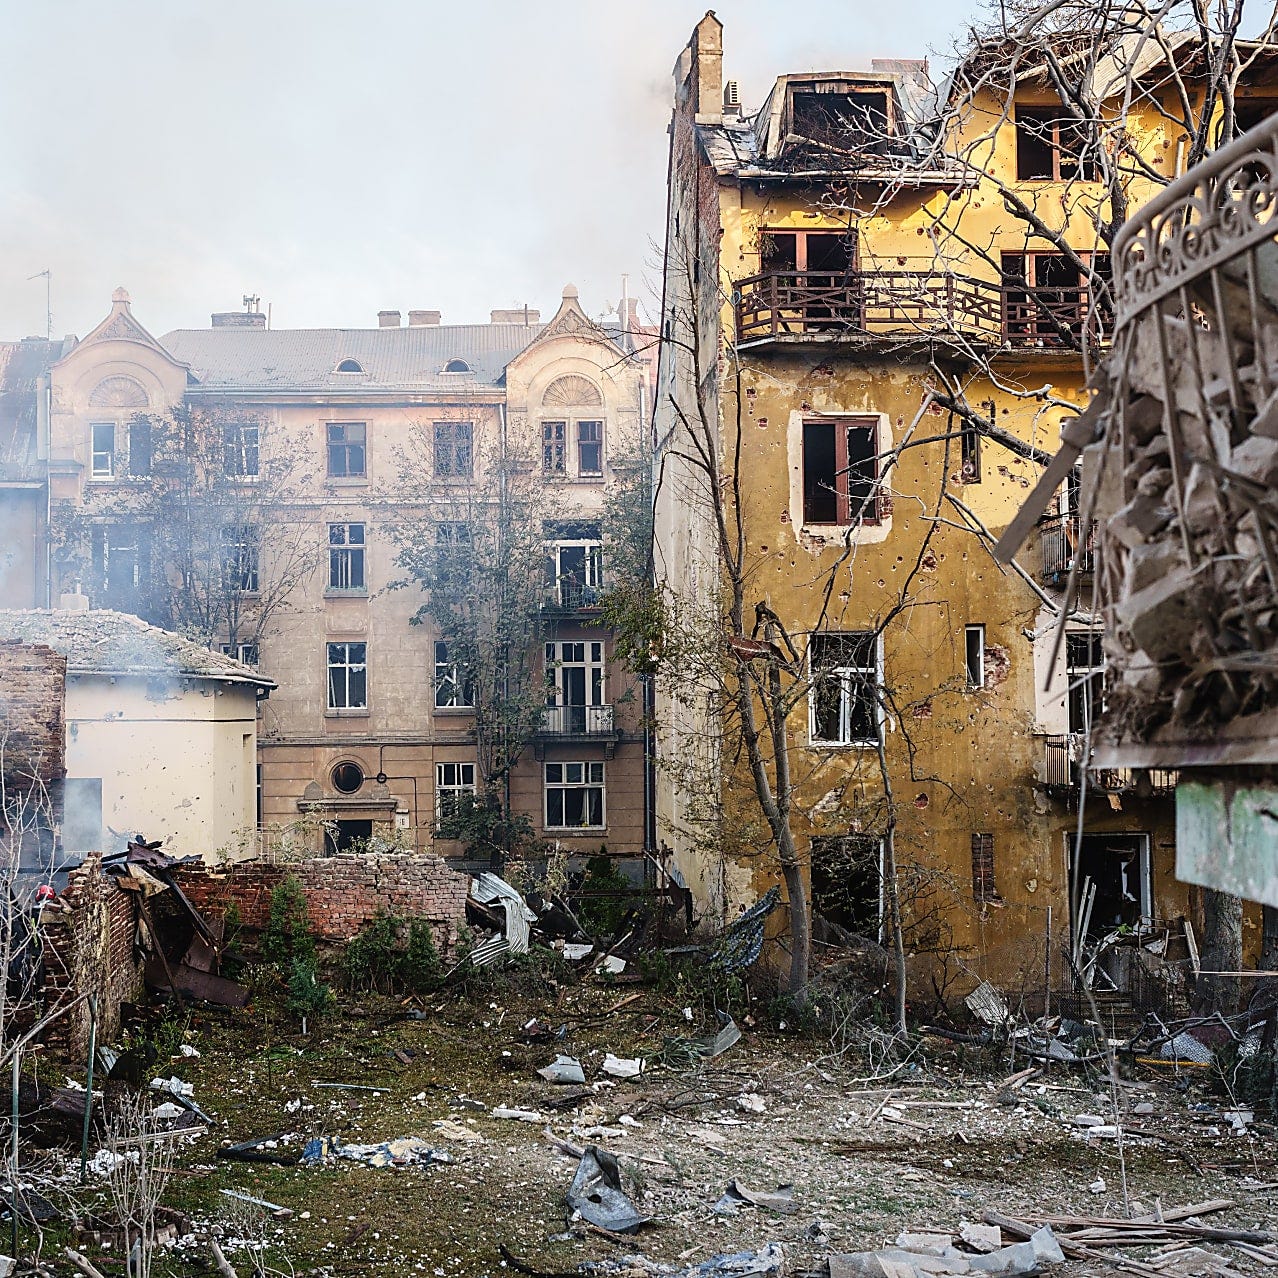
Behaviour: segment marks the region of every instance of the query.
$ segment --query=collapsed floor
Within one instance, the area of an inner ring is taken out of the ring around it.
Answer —
[[[202,1235],[223,1224],[227,1257],[250,1274],[246,1236],[257,1233],[281,1271],[329,1275],[394,1272],[495,1276],[519,1262],[542,1274],[568,1274],[587,1262],[606,1262],[605,1272],[658,1272],[622,1259],[633,1255],[677,1273],[725,1254],[747,1252],[792,1274],[831,1272],[827,1256],[883,1247],[904,1231],[950,1232],[992,1210],[1024,1220],[1045,1214],[1124,1218],[1226,1199],[1204,1224],[1263,1231],[1275,1216],[1278,1182],[1273,1129],[1234,1106],[1206,1069],[1143,1069],[1116,1090],[1056,1066],[1008,1080],[986,1053],[927,1038],[888,1080],[864,1083],[865,1060],[831,1056],[819,1042],[751,1029],[721,1056],[696,1064],[665,1042],[691,1034],[680,996],[597,978],[556,987],[529,982],[525,964],[523,985],[493,972],[468,991],[410,1003],[364,995],[302,1036],[297,1021],[261,998],[248,1010],[194,1010],[151,1069],[185,1080],[213,1126],[181,1144],[180,1162],[163,1200]],[[617,1240],[566,1218],[565,1198],[585,1146],[616,1152],[632,1202],[652,1222]],[[1263,1273],[1278,1263],[1278,1249],[1190,1239],[1159,1260],[1160,1246],[1122,1251],[1135,1273]],[[120,1273],[120,1255],[64,1225],[71,1202],[92,1200],[97,1180],[80,1190],[73,1158],[62,1186],[69,1196],[43,1247],[52,1273],[66,1272],[61,1245],[71,1241],[105,1274]],[[391,1147],[413,1165],[380,1167],[377,1151],[286,1166],[218,1157],[219,1147],[266,1137],[256,1153],[284,1161],[334,1149],[418,1137],[418,1144]],[[206,1245],[192,1237],[159,1255],[155,1274],[213,1272]],[[536,1074],[562,1055],[580,1061],[586,1083],[554,1085]],[[651,1064],[633,1079],[602,1071],[608,1054],[652,1062],[664,1053],[676,1067]],[[243,1206],[224,1191],[273,1203],[290,1214],[248,1225]],[[1077,1260],[1049,1268],[1063,1276],[1100,1272],[1099,1261]],[[1112,1131],[1116,1093],[1125,1129],[1121,1148]],[[449,1162],[412,1161],[425,1148],[447,1153]],[[721,1202],[731,1181],[747,1201]]]

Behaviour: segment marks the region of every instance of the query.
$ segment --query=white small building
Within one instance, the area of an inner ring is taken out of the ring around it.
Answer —
[[[168,854],[214,856],[242,851],[252,840],[258,824],[257,749],[257,705],[276,685],[249,666],[125,614],[104,610],[0,610],[0,639],[44,645],[67,657],[65,709],[66,765],[61,843],[64,854],[119,851],[135,835],[162,841]]]

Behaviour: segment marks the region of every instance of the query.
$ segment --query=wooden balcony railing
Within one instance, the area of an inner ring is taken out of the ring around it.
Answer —
[[[1079,575],[1093,574],[1095,567],[1095,547],[1096,521],[1088,521],[1085,529],[1078,515],[1052,516],[1040,523],[1042,548],[1043,578],[1051,584],[1066,580],[1077,561]]]
[[[1076,349],[1086,331],[1094,340],[1105,326],[1089,315],[1089,290],[1083,288],[1026,289],[950,272],[872,271],[849,273],[775,271],[740,279],[733,288],[738,340],[742,343],[797,335],[901,338],[950,334],[997,344]]]
[[[1174,794],[1179,774],[1176,770],[1158,769],[1108,768],[1089,767],[1087,785],[1089,794],[1106,795],[1127,795],[1139,798],[1169,797]],[[1050,792],[1076,798],[1081,788],[1081,766],[1076,756],[1082,747],[1080,737],[1064,736],[1046,736],[1042,784]]]

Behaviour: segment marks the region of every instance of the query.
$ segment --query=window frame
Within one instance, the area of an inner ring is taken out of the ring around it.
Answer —
[[[597,607],[605,589],[604,543],[601,526],[593,523],[580,526],[593,528],[598,535],[587,537],[556,536],[554,528],[550,528],[546,537],[547,587],[553,606],[564,608]],[[576,549],[583,550],[581,581],[577,584],[574,577],[565,571],[563,563],[563,551]],[[575,583],[580,592],[580,599],[565,598],[565,579],[570,585]]]
[[[882,685],[882,636],[873,631],[818,631],[809,635],[807,654],[809,685],[809,745],[818,748],[877,748],[883,732],[883,708],[877,691]],[[814,645],[843,640],[855,643],[870,640],[872,647],[869,665],[842,665],[814,666]],[[840,731],[846,726],[846,735],[832,739],[818,735],[818,700],[822,684],[837,679],[839,686],[839,706],[838,715]],[[852,734],[853,708],[856,703],[854,690],[858,681],[874,690],[870,715],[874,736],[858,737]]]
[[[877,527],[885,522],[882,500],[885,478],[880,459],[881,419],[880,415],[840,414],[806,417],[802,419],[800,480],[803,526],[817,528],[844,528]],[[852,432],[863,430],[869,434],[869,463],[873,472],[868,482],[868,497],[860,500],[861,513],[854,519],[852,512],[852,482],[854,468],[864,464],[851,461],[850,438]],[[823,485],[816,475],[809,481],[809,456],[814,450],[809,445],[809,431],[828,427],[833,431],[833,486]],[[834,494],[835,520],[811,518],[811,495],[821,488]]]
[[[261,529],[255,524],[224,525],[220,530],[221,564],[221,581],[223,589],[237,597],[252,597],[261,593]]]
[[[436,761],[435,766],[435,781],[434,810],[436,826],[440,826],[447,820],[456,817],[459,797],[464,794],[477,795],[477,764],[473,761]],[[452,798],[452,811],[445,811],[445,797]],[[445,779],[449,770],[453,771],[455,779],[450,783]],[[469,782],[461,779],[469,769]]]
[[[604,474],[604,420],[600,418],[583,418],[574,420],[575,446],[578,476],[582,478],[602,478]],[[588,447],[597,450],[597,466],[588,468],[585,463],[585,451]],[[595,428],[598,437],[589,440],[583,437],[583,429],[589,427]]]
[[[561,831],[598,831],[607,829],[606,764],[601,760],[557,760],[544,762],[542,771],[543,791],[543,829]],[[551,793],[565,796],[570,793],[582,793],[583,814],[589,812],[588,793],[594,790],[599,792],[598,808],[600,820],[596,823],[567,824],[567,806],[565,797],[559,799],[562,822],[556,825],[551,822]],[[573,768],[581,768],[581,779],[575,782],[570,779],[568,770]],[[559,778],[552,780],[551,769],[560,769]],[[599,781],[592,780],[596,769]]]
[[[239,641],[234,644],[227,642],[219,642],[219,648],[222,654],[254,668],[258,667],[260,655],[256,641]]]
[[[368,592],[367,559],[367,524],[361,521],[328,522],[328,581],[325,594],[348,596],[366,596]],[[339,579],[342,575],[338,568],[341,563],[352,565],[357,562],[359,567],[359,583],[354,585],[349,579],[355,575],[348,567],[346,574],[348,579],[347,584],[340,584]],[[342,529],[347,540],[338,543],[333,540],[335,532]],[[349,540],[352,530],[358,528],[360,540],[356,542]]]
[[[449,659],[447,641],[436,639],[433,646],[434,662],[433,701],[435,710],[470,712],[474,710],[474,690],[463,663]],[[440,700],[442,696],[451,695],[452,699]],[[446,688],[452,688],[451,694],[444,693]]]
[[[552,476],[567,477],[567,439],[570,423],[569,419],[559,418],[550,418],[542,420],[542,474]]]
[[[326,713],[330,715],[367,715],[369,711],[368,644],[363,640],[331,640],[326,640]],[[346,700],[341,704],[336,704],[334,677],[334,671],[344,671],[343,683]],[[352,685],[357,675],[362,676],[362,700],[356,701],[352,698]],[[337,649],[342,649],[344,660],[335,661],[334,656]],[[356,660],[353,653],[354,648],[361,650],[361,658]]]
[[[117,422],[90,422],[90,479],[100,481],[114,480],[117,475]],[[110,431],[110,447],[103,448],[99,446],[98,431]],[[100,465],[99,458],[104,459]]]
[[[1064,652],[1066,688],[1065,701],[1067,732],[1071,735],[1087,734],[1104,708],[1104,686],[1105,666],[1102,634],[1092,630],[1066,630]],[[1084,663],[1073,659],[1071,650],[1076,652],[1082,643],[1086,643],[1088,660]],[[1077,721],[1081,721],[1080,726],[1074,726]]]
[[[461,421],[441,420],[432,422],[432,464],[434,479],[441,481],[468,481],[474,477],[474,422],[469,420]]]
[[[260,478],[260,458],[261,430],[259,421],[227,423],[223,425],[223,437],[222,460],[224,477],[235,480],[254,480]]]
[[[1071,128],[1080,129],[1082,125],[1065,114],[1066,108],[1060,103],[1043,105],[1021,104],[1015,105],[1013,123],[1016,141],[1016,181],[1021,182],[1096,182],[1101,179],[1099,157],[1083,154],[1084,137],[1076,151],[1067,147],[1063,134]],[[1025,174],[1022,169],[1029,167],[1028,156],[1023,156],[1022,142],[1035,142],[1051,154],[1051,173]],[[1029,126],[1038,124],[1041,131],[1035,133]]]
[[[979,690],[986,687],[985,644],[986,628],[984,623],[969,623],[964,628],[965,650],[966,684],[968,690]],[[974,664],[973,642],[976,638],[976,661]]]
[[[127,423],[128,455],[125,470],[129,478],[144,478],[151,476],[154,456],[154,432],[152,422],[146,416],[138,416]]]
[[[368,422],[361,420],[329,420],[325,425],[326,457],[326,477],[331,480],[349,480],[366,481],[368,477]],[[347,432],[352,427],[358,427],[360,432],[359,438],[349,438]],[[359,459],[359,470],[351,469],[352,458],[357,455]],[[343,470],[336,470],[333,465],[338,457],[342,458]],[[341,437],[334,438],[334,430],[342,431]]]

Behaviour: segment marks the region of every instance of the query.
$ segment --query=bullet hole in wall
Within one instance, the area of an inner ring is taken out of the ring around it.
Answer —
[[[919,809],[926,809],[929,805],[929,797],[924,793],[920,793],[914,800],[914,806]]]

